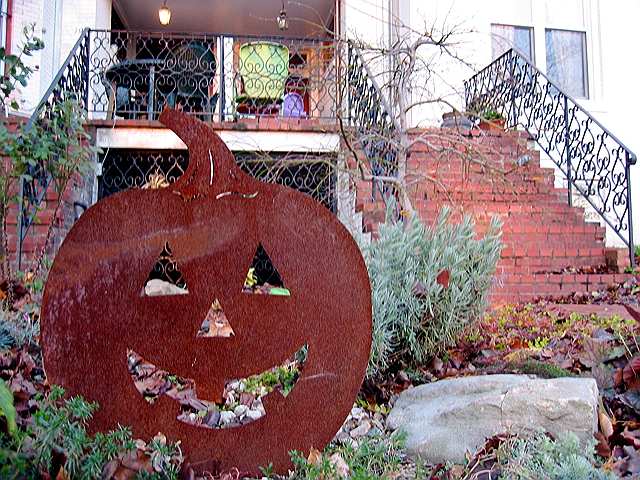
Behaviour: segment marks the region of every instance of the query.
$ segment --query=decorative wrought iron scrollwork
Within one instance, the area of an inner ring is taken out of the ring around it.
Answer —
[[[89,111],[96,117],[155,120],[166,104],[200,116],[205,120],[225,120],[240,117],[283,116],[292,118],[335,119],[337,103],[336,45],[332,39],[321,40],[280,37],[234,36],[215,34],[190,34],[113,30],[92,30],[91,35],[90,70],[89,78],[90,100]]]
[[[296,189],[313,197],[335,213],[337,206],[337,201],[335,196],[336,178],[335,159],[325,155],[294,154],[296,153],[262,155],[246,152],[238,152],[235,159],[243,170],[262,181],[276,183]],[[188,164],[188,152],[183,150],[145,150],[111,149],[107,154],[101,156],[102,172],[98,182],[98,197],[103,198],[109,195],[128,188],[140,188],[150,183],[154,175],[160,174],[169,184],[175,182],[184,172]]]
[[[370,164],[372,177],[398,177],[398,165],[397,150],[393,144],[393,140],[396,136],[398,127],[392,115],[391,110],[385,98],[358,49],[349,43],[347,77],[350,120],[356,131],[360,145]],[[385,182],[373,179],[374,196],[378,190],[386,200],[389,196],[392,190]]]
[[[478,114],[491,110],[499,111],[505,119],[507,127],[514,128],[520,127],[527,131],[567,178],[570,203],[573,189],[578,192],[630,249],[630,255],[633,263],[633,231],[631,201],[630,167],[637,162],[635,154],[574,100],[550,80],[515,49],[511,49],[465,83],[465,99],[468,112]]]
[[[27,123],[27,130],[33,129],[36,124],[45,129],[54,116],[58,114],[60,105],[66,100],[73,99],[81,104],[85,112],[87,111],[89,87],[88,83],[89,63],[89,30],[85,29],[74,46]],[[30,227],[33,223],[38,209],[42,202],[51,183],[52,178],[45,165],[40,163],[30,166],[21,182],[21,201],[18,225],[18,268],[21,268],[22,246]]]

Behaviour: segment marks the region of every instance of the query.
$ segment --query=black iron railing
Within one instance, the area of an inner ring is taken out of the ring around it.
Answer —
[[[335,119],[337,104],[336,45],[333,39],[323,40],[229,35],[223,34],[183,34],[177,33],[106,30],[91,30],[90,37],[89,112],[95,118],[155,119],[165,106],[177,107],[208,120],[231,120],[243,116],[279,116],[292,118]]]
[[[385,200],[395,190],[392,185],[379,179],[384,177],[395,178],[399,172],[397,148],[395,144],[399,127],[386,98],[377,83],[359,49],[350,43],[348,49],[347,83],[348,93],[348,110],[351,123],[356,132],[359,143],[370,164],[371,173],[374,177],[373,184],[374,197],[379,192]]]
[[[82,33],[56,75],[47,91],[29,119],[25,129],[30,130],[37,124],[46,129],[48,121],[59,112],[58,108],[60,104],[66,100],[73,100],[79,103],[86,113],[89,91],[88,84],[89,72],[89,30],[85,29]],[[45,197],[52,180],[51,175],[44,164],[37,163],[29,167],[20,184],[21,191],[20,195],[21,203],[19,208],[17,258],[18,269],[22,268],[22,256],[23,244],[29,229],[35,220],[38,209]]]
[[[520,127],[527,131],[567,178],[569,204],[575,192],[580,194],[620,238],[629,249],[632,264],[634,263],[630,171],[630,167],[636,163],[636,155],[557,85],[541,72],[517,50],[511,49],[465,83],[465,97],[467,111],[478,116],[494,110],[505,118],[507,127],[514,128]]]
[[[41,121],[51,115],[56,104],[71,96],[81,99],[89,119],[155,120],[165,105],[178,108],[210,121],[230,121],[242,116],[258,117],[265,116],[313,120],[334,125],[342,108],[348,109],[342,116],[357,133],[359,142],[369,162],[374,177],[397,177],[399,170],[397,152],[393,142],[398,128],[387,102],[359,51],[351,45],[348,50],[346,77],[340,73],[343,63],[337,41],[323,40],[200,34],[157,33],[108,30],[84,30],[29,122]],[[335,160],[324,155],[312,158],[307,155],[293,153],[281,158],[276,155],[238,157],[238,162],[249,173],[264,180],[283,184],[306,192],[336,212],[336,181]],[[102,173],[98,175],[99,197],[105,196],[125,188],[140,187],[155,181],[172,183],[183,173],[187,160],[183,152],[163,154],[156,152],[111,149],[107,158],[99,159]],[[23,182],[18,254],[20,264],[23,242],[51,181],[44,167],[35,166]],[[376,180],[373,188],[387,200],[396,192],[388,182]],[[343,105],[343,85],[348,93]]]
[[[236,161],[243,170],[262,181],[284,185],[308,194],[334,212],[338,209],[335,188],[336,181],[335,158],[327,154],[281,153],[235,152]],[[152,150],[130,149],[111,149],[99,156],[100,170],[98,177],[98,199],[129,188],[139,188],[152,185],[155,180],[172,184],[182,175],[188,166],[189,154],[188,150]]]

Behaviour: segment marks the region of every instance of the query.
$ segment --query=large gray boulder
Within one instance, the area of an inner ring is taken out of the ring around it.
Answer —
[[[484,443],[485,439],[501,432],[528,433],[542,429],[553,434],[569,431],[573,432],[583,441],[590,439],[597,428],[598,391],[595,380],[588,378],[572,378],[540,379],[525,375],[508,375],[504,374],[446,379],[412,388],[403,392],[396,401],[387,419],[387,426],[392,429],[402,428],[407,434],[407,450],[410,455],[432,463],[464,461],[466,451],[473,452]]]

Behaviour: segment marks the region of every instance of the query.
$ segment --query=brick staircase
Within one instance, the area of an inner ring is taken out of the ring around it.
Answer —
[[[553,169],[540,167],[539,152],[529,149],[526,136],[519,132],[490,134],[475,132],[463,141],[479,152],[485,165],[464,162],[452,155],[439,155],[433,148],[420,145],[412,150],[407,163],[407,173],[413,175],[422,174],[437,178],[439,184],[421,179],[411,193],[413,204],[423,221],[430,223],[434,221],[441,207],[446,204],[453,208],[453,220],[461,218],[462,214],[470,214],[475,219],[478,233],[485,231],[492,216],[498,216],[503,222],[503,236],[504,246],[497,270],[492,297],[493,304],[529,300],[538,296],[570,294],[576,292],[588,292],[605,288],[610,284],[622,282],[631,276],[617,273],[571,273],[568,267],[579,268],[606,266],[605,227],[585,221],[584,209],[567,205],[568,190],[554,187],[555,173]],[[371,201],[371,185],[361,184],[356,203],[357,210],[362,212],[365,231],[375,233],[379,222],[384,221],[384,208],[381,201]],[[526,165],[518,166],[518,158],[529,160]],[[509,173],[499,173],[492,169],[500,169]]]

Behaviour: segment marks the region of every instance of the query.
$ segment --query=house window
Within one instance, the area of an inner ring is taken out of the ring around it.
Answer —
[[[533,42],[533,29],[529,27],[516,26],[497,24],[491,24],[492,48],[492,53],[493,59],[495,59],[510,49],[514,47],[524,54],[532,62],[534,57]]]
[[[7,0],[0,0],[0,47],[6,48],[7,38],[7,21],[9,13],[7,9],[8,8],[7,4]]]
[[[547,29],[545,33],[546,53],[547,75],[551,81],[557,84],[569,95],[579,98],[588,98],[588,88],[586,46],[586,34],[583,32],[551,29]]]

